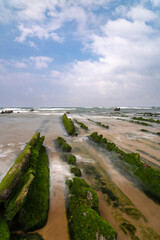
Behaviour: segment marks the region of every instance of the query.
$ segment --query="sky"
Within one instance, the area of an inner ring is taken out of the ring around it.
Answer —
[[[35,107],[49,107],[53,106],[62,107],[99,107],[122,106],[160,106],[160,0],[55,0],[0,0],[0,106],[5,107],[9,106],[12,107],[30,106]]]

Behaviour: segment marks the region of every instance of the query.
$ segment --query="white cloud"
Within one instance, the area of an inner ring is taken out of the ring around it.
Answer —
[[[71,0],[70,1],[64,0],[49,0],[45,1],[41,0],[30,0],[26,1],[22,0],[17,0],[7,1],[1,0],[0,6],[0,10],[2,14],[0,20],[7,23],[15,23],[19,30],[20,34],[16,39],[17,42],[23,43],[29,38],[36,37],[40,39],[47,39],[52,38],[54,41],[63,42],[64,38],[60,35],[62,34],[55,32],[65,26],[63,24],[75,21],[77,25],[77,33],[86,33],[88,29],[86,25],[96,23],[100,17],[97,17],[97,21],[95,13],[94,15],[94,10],[100,7],[108,5],[111,0],[79,0],[75,1]]]
[[[139,6],[131,8],[132,9],[128,12],[127,17],[132,19],[134,20],[146,22],[154,20],[157,18],[157,15],[152,11],[148,9],[146,9],[139,5]]]
[[[28,41],[28,44],[30,47],[37,48],[37,45],[32,41]]]
[[[39,56],[37,57],[30,57],[30,60],[33,61],[37,69],[46,68],[49,66],[47,65],[53,61],[53,58],[48,57],[44,56]]]
[[[15,67],[20,68],[27,68],[27,64],[26,64],[23,62],[16,62],[15,65]]]

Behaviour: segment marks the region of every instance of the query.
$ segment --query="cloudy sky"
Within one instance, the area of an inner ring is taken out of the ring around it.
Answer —
[[[113,106],[160,106],[160,0],[56,0],[0,0],[0,106],[98,106],[102,107]]]

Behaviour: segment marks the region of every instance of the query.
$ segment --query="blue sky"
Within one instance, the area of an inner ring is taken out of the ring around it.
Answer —
[[[113,106],[160,106],[160,0],[139,0],[134,1],[96,0],[24,0],[0,0],[0,106],[31,106],[35,107],[46,106],[98,106],[102,107]]]

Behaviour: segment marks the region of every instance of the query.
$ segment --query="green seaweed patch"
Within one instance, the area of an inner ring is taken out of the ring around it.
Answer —
[[[0,239],[3,240],[10,240],[10,232],[9,227],[6,221],[0,216]]]
[[[76,156],[72,154],[66,154],[68,153],[62,155],[62,159],[69,164],[75,165],[76,163]]]
[[[77,197],[80,200],[82,200],[93,209],[97,211],[98,211],[98,200],[97,193],[88,185],[84,179],[81,179],[77,177],[74,177],[73,180],[71,180],[67,181],[67,185],[69,186],[69,190],[72,195]]]
[[[8,201],[5,207],[5,215],[4,213],[5,218],[7,221],[11,221],[20,210],[21,209],[23,205],[29,190],[29,188],[32,183],[34,178],[33,174],[30,174],[28,177],[28,179],[22,187],[22,189],[18,193],[14,195],[12,199],[8,199],[10,200]]]
[[[66,141],[66,139],[65,141],[62,137],[58,137],[56,140],[59,148],[64,152],[70,152],[72,148],[71,147]]]
[[[152,126],[152,125],[145,122],[137,121],[130,120],[129,122],[138,124],[146,126]]]
[[[11,235],[11,239],[9,240],[43,240],[42,236],[40,234],[36,233],[28,233],[26,234],[13,234]]]
[[[86,240],[90,239],[94,240],[99,239],[108,239],[113,240],[117,239],[117,235],[116,231],[112,228],[110,224],[103,219],[103,218],[99,216],[98,211],[98,200],[96,192],[86,183],[84,179],[74,178],[73,177],[73,181],[71,180],[67,181],[69,188],[71,196],[69,200],[68,208],[67,211],[67,215],[70,232],[71,239],[78,240],[82,240],[80,239]]]
[[[97,124],[98,125],[104,128],[109,129],[109,125],[105,125],[100,122],[96,122]]]
[[[76,167],[72,167],[71,170],[71,174],[72,172],[75,176],[79,177],[83,176],[82,175],[80,168]]]
[[[88,130],[88,126],[87,126],[83,123],[77,120],[75,120],[76,123],[80,125],[80,127],[87,131]]]
[[[149,132],[149,131],[145,129],[141,129],[140,131],[145,132]]]
[[[143,239],[149,239],[160,240],[160,235],[156,232],[150,227],[142,226],[144,225],[139,225],[140,231],[143,236]]]
[[[152,118],[147,119],[142,117],[134,117],[131,119],[135,120],[146,121],[154,123],[156,123],[160,124],[160,120],[156,120]]]
[[[86,167],[85,165],[85,173],[92,179],[96,180],[96,184],[95,186],[96,190],[100,191],[104,194],[106,201],[109,204],[113,204],[111,205],[115,208],[119,207],[120,211],[124,212],[128,215],[135,219],[138,219],[142,217],[146,222],[146,219],[133,204],[127,197],[118,187],[110,178],[105,172],[105,177],[96,166],[88,165]],[[106,197],[107,195],[107,199]]]
[[[124,220],[126,221],[123,221],[120,225],[121,230],[127,235],[130,235],[131,239],[136,240],[138,240],[138,237],[135,236],[136,230],[136,229],[128,220]]]
[[[68,134],[72,136],[77,136],[77,134],[75,126],[73,122],[70,118],[68,118],[66,114],[63,114],[62,119],[63,124]]]
[[[99,239],[104,239],[109,240],[107,239],[113,240],[117,239],[117,235],[116,231],[112,228],[110,224],[106,222],[103,218],[99,216],[97,212],[85,205],[82,205],[78,207],[76,206],[78,205],[74,205],[72,199],[69,204],[68,211],[70,216],[69,221],[70,232],[71,234],[71,239],[78,240],[86,240],[90,239],[94,240]]]
[[[17,158],[15,162],[9,170],[5,177],[3,179],[0,184],[0,200],[6,201],[8,199],[17,183],[18,182],[20,177],[21,177],[23,168],[25,167],[30,158],[32,151],[33,148],[39,139],[40,133],[38,132],[36,132],[29,142],[25,148]]]
[[[98,135],[98,133],[94,131],[89,137],[90,140],[98,144],[109,151],[113,151],[117,153],[117,157],[121,160],[127,163],[131,168],[127,168],[126,171],[128,171],[130,174],[135,176],[143,185],[143,191],[151,198],[156,202],[160,202],[160,190],[159,192],[160,186],[160,172],[158,169],[151,167],[147,164],[144,163],[140,161],[140,155],[137,153],[126,153],[122,150],[117,147],[115,143],[109,142],[105,137],[104,139],[102,134]],[[147,177],[150,176],[149,178]]]
[[[14,220],[14,224],[13,222],[12,227],[14,229],[21,229],[25,231],[31,231],[43,227],[46,223],[48,215],[49,205],[49,163],[48,158],[45,147],[43,145],[40,150],[40,154],[38,158],[36,172],[34,180],[30,188],[26,199],[24,204],[19,213]]]

